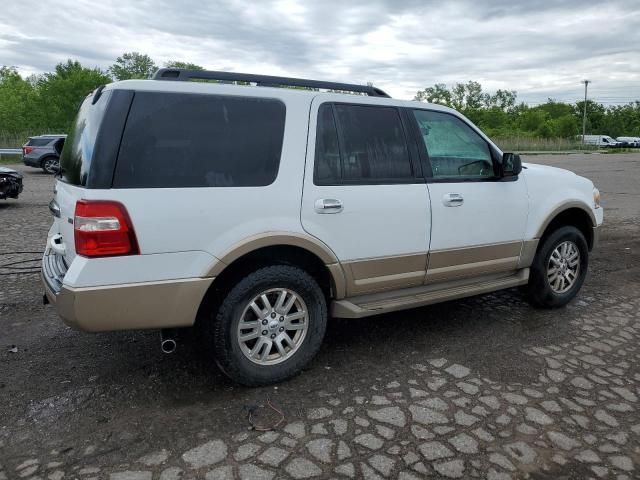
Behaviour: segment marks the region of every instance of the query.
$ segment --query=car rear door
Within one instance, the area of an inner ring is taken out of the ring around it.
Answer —
[[[331,248],[341,263],[345,273],[348,296],[419,285],[423,283],[430,233],[430,208],[428,192],[420,171],[416,145],[408,141],[406,119],[402,110],[392,105],[381,105],[369,99],[363,99],[358,103],[344,103],[344,95],[316,97],[312,102],[301,214],[303,228]]]

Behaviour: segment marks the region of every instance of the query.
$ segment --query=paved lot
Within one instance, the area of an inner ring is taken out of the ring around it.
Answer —
[[[640,155],[531,156],[530,161],[564,167],[591,177],[602,191],[607,215],[600,248],[593,254],[589,276],[578,299],[561,311],[532,310],[515,290],[364,320],[333,320],[320,355],[303,375],[276,387],[249,389],[233,386],[216,369],[188,335],[171,357],[160,354],[157,332],[142,332],[90,335],[67,329],[50,308],[41,305],[41,291],[36,274],[0,275],[0,478],[147,480],[156,479],[389,478],[413,479],[424,478],[638,478],[640,474],[640,295]],[[32,258],[32,254],[6,255],[9,251],[40,251],[50,221],[46,206],[51,194],[52,178],[26,168],[25,191],[18,201],[0,202],[0,264]],[[280,418],[267,401],[283,412],[286,420],[273,432],[249,430],[248,412],[258,425],[274,424]]]

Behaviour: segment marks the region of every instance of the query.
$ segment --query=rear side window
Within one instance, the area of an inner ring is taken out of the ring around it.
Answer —
[[[82,104],[65,142],[60,159],[60,170],[61,180],[72,185],[86,186],[94,154],[94,149],[98,132],[102,123],[107,105],[112,92],[106,90],[93,105],[93,95],[88,96]]]
[[[54,139],[52,138],[32,138],[28,141],[27,145],[36,147],[49,145],[48,144]]]
[[[116,188],[234,187],[264,186],[272,183],[276,179],[282,148],[285,118],[285,105],[278,100],[242,97],[146,92],[137,92],[134,98],[123,136],[112,186]]]
[[[335,124],[332,105],[326,103],[321,105],[318,116],[314,178],[316,184],[333,183],[337,182],[341,177],[341,163],[337,130]]]
[[[414,180],[412,167],[404,131],[399,112],[395,107],[387,107],[341,104],[323,104],[319,110],[314,181],[318,185],[341,183],[357,184],[384,183],[401,183]]]

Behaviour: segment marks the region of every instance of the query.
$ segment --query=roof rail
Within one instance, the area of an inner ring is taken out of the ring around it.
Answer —
[[[254,83],[258,86],[279,87],[283,86],[292,87],[301,87],[342,91],[359,93],[363,93],[369,96],[384,97],[391,97],[382,90],[369,85],[360,85],[313,80],[284,77],[239,73],[216,71],[206,71],[182,69],[165,68],[161,68],[153,75],[152,80],[159,80],[185,81],[196,80],[217,80],[223,82],[245,82]]]

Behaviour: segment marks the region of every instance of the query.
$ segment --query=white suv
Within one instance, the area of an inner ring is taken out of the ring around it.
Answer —
[[[575,297],[587,274],[588,257],[604,215],[593,182],[562,169],[521,164],[518,155],[503,153],[463,115],[442,106],[392,99],[374,87],[242,74],[163,69],[151,80],[117,82],[98,89],[83,102],[62,153],[61,169],[50,208],[54,216],[43,261],[43,278],[47,296],[67,324],[88,331],[159,328],[164,333],[165,351],[173,347],[172,328],[200,326],[223,372],[241,384],[258,385],[282,380],[301,370],[317,353],[325,333],[328,315],[355,319],[522,285],[533,305],[560,307]]]

